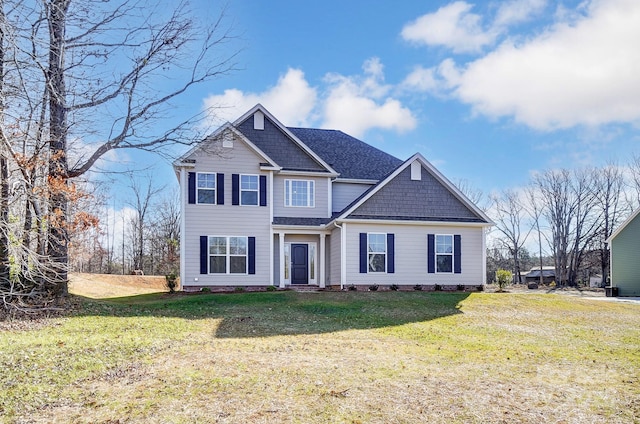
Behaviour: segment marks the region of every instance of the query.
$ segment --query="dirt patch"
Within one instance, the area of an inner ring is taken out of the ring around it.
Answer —
[[[164,276],[117,275],[109,274],[96,274],[72,273],[69,277],[69,293],[92,298],[108,298],[129,296],[167,291]]]

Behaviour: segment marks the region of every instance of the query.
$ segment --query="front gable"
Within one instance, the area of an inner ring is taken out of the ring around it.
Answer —
[[[342,219],[401,220],[415,221],[450,222],[490,223],[490,220],[447,180],[432,167],[419,153],[400,166],[397,170],[366,193],[359,199],[342,215]]]

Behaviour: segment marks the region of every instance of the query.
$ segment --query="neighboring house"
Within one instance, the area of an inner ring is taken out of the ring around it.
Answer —
[[[640,296],[640,273],[638,270],[638,263],[640,259],[640,209],[638,209],[611,235],[607,241],[610,247],[610,285],[617,288],[617,292],[619,296]]]
[[[529,272],[525,276],[525,283],[540,283],[540,278],[542,273],[542,284],[549,284],[556,280],[555,275],[555,266],[543,266],[542,269],[539,266],[531,268]]]
[[[181,185],[181,282],[184,290],[196,290],[204,287],[255,286],[340,286],[355,285],[365,288],[371,285],[479,286],[484,284],[486,264],[485,229],[492,224],[489,218],[471,202],[419,153],[404,162],[340,131],[285,127],[261,105],[257,105],[233,123],[228,123],[173,163]]]

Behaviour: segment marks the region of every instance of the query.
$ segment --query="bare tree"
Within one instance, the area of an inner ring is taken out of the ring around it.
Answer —
[[[520,253],[533,227],[529,225],[524,230],[524,234],[522,227],[524,225],[522,221],[525,215],[525,207],[520,198],[519,193],[513,190],[505,190],[500,193],[492,196],[492,200],[494,207],[496,229],[504,236],[499,239],[509,252],[513,260],[513,271],[517,278],[518,283],[522,283],[521,274]]]
[[[149,212],[153,205],[153,198],[165,188],[153,186],[153,178],[149,175],[143,181],[130,176],[130,183],[129,187],[132,191],[134,195],[133,200],[130,204],[135,211],[135,215],[131,222],[132,229],[133,269],[138,270],[142,270],[146,267],[144,265],[145,249],[145,235],[148,223],[147,221]]]
[[[226,47],[233,38],[227,27],[224,12],[212,21],[200,24],[185,2],[180,2],[171,9],[162,4],[148,0],[121,0],[117,2],[93,2],[86,0],[47,0],[28,2],[5,0],[0,3],[0,45],[2,69],[0,116],[0,159],[0,179],[1,187],[16,187],[12,192],[0,190],[2,206],[14,195],[13,208],[22,208],[20,228],[2,231],[3,237],[11,231],[23,244],[17,255],[22,271],[16,274],[21,284],[36,279],[55,297],[66,295],[70,233],[77,221],[70,206],[78,193],[73,180],[92,170],[105,153],[115,149],[141,149],[162,152],[174,143],[190,144],[203,138],[209,129],[199,124],[210,112],[205,111],[183,119],[176,119],[174,100],[194,87],[235,69],[234,59],[236,52]],[[4,245],[0,237],[0,264],[7,263]],[[11,99],[13,115],[8,116],[3,106]],[[4,208],[0,218],[3,230],[7,221]],[[5,7],[12,12],[4,16]],[[14,183],[9,181],[15,170]]]

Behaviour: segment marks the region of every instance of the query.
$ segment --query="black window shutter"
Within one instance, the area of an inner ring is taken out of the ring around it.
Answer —
[[[393,233],[388,233],[387,236],[387,273],[395,273],[395,248],[394,243],[395,237]]]
[[[195,204],[196,202],[196,173],[194,172],[189,172],[188,175],[188,203],[191,204]]]
[[[454,235],[454,256],[453,261],[454,269],[454,273],[461,273],[461,236],[459,235]]]
[[[200,274],[208,274],[208,236],[200,236]]]
[[[240,204],[239,199],[240,201],[240,187],[239,174],[232,174],[232,205],[238,205]]]
[[[216,197],[217,195],[216,203],[219,205],[224,205],[224,174],[220,173],[216,175]]]
[[[267,177],[263,175],[262,175],[260,176],[259,177],[259,202],[260,206],[267,206]]]
[[[256,257],[255,246],[255,237],[248,237],[248,274],[254,274],[256,273],[255,268],[255,261]]]
[[[433,234],[428,234],[428,251],[427,255],[428,273],[435,273],[435,235]]]
[[[359,237],[360,251],[359,260],[360,258],[360,273],[367,273],[368,266],[367,255],[368,257],[367,246],[367,233],[360,233]]]

